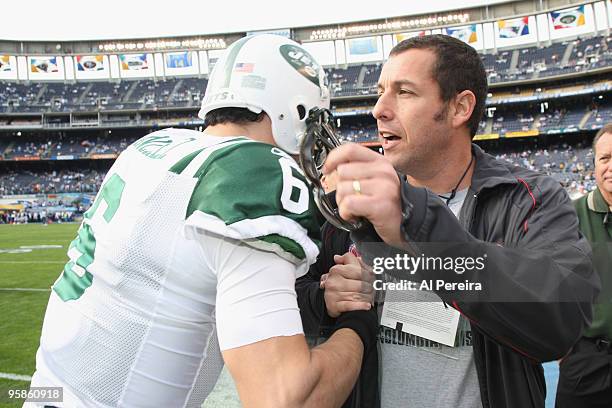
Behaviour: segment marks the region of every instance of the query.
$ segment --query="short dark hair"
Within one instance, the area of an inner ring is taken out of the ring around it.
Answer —
[[[612,134],[612,123],[607,123],[609,124],[604,125],[596,134],[593,140],[592,147],[593,153],[596,154],[596,149],[595,147],[600,138],[605,134],[608,133]]]
[[[259,122],[264,119],[265,112],[263,111],[258,114],[255,113],[246,108],[228,107],[213,110],[207,113],[204,120],[204,127],[212,126],[225,123],[244,124],[252,122]]]
[[[474,48],[460,40],[446,35],[437,34],[409,38],[398,43],[390,52],[390,56],[394,56],[411,49],[422,49],[434,51],[436,58],[432,74],[440,89],[442,99],[445,103],[462,91],[469,90],[475,94],[476,102],[473,113],[467,123],[472,138],[476,133],[484,113],[488,87],[486,72],[481,58]]]

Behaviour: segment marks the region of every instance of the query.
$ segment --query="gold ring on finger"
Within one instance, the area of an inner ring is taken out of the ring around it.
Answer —
[[[362,191],[361,189],[361,185],[359,181],[360,180],[353,180],[352,186],[354,191],[356,195],[361,195]]]

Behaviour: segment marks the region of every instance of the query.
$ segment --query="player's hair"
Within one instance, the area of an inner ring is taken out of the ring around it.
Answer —
[[[596,153],[596,145],[599,140],[604,134],[608,133],[612,134],[612,123],[607,123],[609,124],[604,125],[596,134],[593,140],[592,147],[592,149],[595,156]]]
[[[213,110],[207,113],[203,123],[205,127],[226,123],[243,124],[254,122],[259,122],[264,119],[265,112],[261,112],[258,114],[254,113],[246,108],[226,107]]]
[[[460,40],[450,36],[437,34],[409,38],[398,43],[390,52],[390,56],[394,56],[411,49],[422,49],[434,51],[436,58],[432,74],[440,89],[442,99],[445,104],[462,91],[469,90],[475,94],[476,102],[473,113],[467,123],[472,138],[476,133],[484,113],[488,87],[486,72],[481,58],[474,48]]]

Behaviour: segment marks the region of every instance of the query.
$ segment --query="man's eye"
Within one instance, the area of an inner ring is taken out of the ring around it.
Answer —
[[[400,95],[405,94],[414,94],[414,92],[410,90],[402,89],[400,89],[399,93]]]

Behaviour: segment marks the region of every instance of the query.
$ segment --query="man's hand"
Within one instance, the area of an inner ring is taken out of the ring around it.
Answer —
[[[321,277],[321,287],[325,289],[324,297],[328,314],[332,317],[337,317],[343,312],[359,310],[369,310],[372,304],[375,292],[372,284],[375,276],[371,270],[352,254],[347,252],[345,255],[335,255],[334,258],[336,265],[331,268],[328,273]]]
[[[401,248],[404,243],[400,229],[402,219],[400,191],[400,181],[396,172],[391,163],[383,156],[365,147],[353,143],[349,143],[332,150],[327,158],[323,170],[324,174],[328,174],[336,170],[338,178],[336,196],[340,215],[344,220],[353,221],[360,217],[368,219],[385,243]]]

